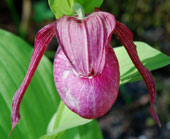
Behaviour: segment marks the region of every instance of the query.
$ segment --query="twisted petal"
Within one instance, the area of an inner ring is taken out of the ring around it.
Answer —
[[[56,55],[54,63],[54,74],[55,84],[59,94],[61,98],[64,102],[70,109],[78,114],[83,117],[88,119],[95,118],[102,116],[109,110],[117,98],[119,85],[120,78],[119,67],[117,59],[112,48],[108,48],[107,50],[106,48],[106,60],[104,68],[102,73],[96,77],[94,76],[86,78],[75,75],[70,64],[70,63],[63,52],[61,48]]]
[[[20,106],[21,101],[25,93],[27,88],[30,83],[33,76],[44,53],[48,46],[48,45],[55,34],[55,30],[54,27],[55,23],[53,23],[51,24],[46,26],[39,31],[36,36],[35,41],[35,45],[31,60],[28,70],[24,79],[21,85],[17,91],[16,92],[13,98],[12,109],[11,117],[12,123],[12,129],[10,133],[10,135],[12,131],[16,125],[19,121],[20,120],[20,116],[19,112]]]
[[[77,74],[83,76],[95,75],[96,76],[102,72],[105,64],[106,48],[110,41],[110,38],[115,27],[115,19],[113,15],[103,12],[94,12],[84,19],[80,20],[75,17],[71,17],[65,16],[58,20],[56,24],[56,34],[59,42],[66,56],[70,62]]]
[[[158,124],[160,126],[161,126],[160,121],[155,111],[154,112],[153,103],[155,102],[156,98],[156,90],[154,80],[150,71],[144,67],[139,58],[137,54],[136,47],[133,42],[133,33],[123,24],[117,21],[116,23],[115,32],[119,39],[120,39],[122,43],[125,47],[131,59],[138,70],[143,78],[146,84],[150,94],[150,112],[154,119]]]

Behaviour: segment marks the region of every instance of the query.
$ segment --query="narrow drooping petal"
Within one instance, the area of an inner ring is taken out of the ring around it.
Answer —
[[[113,15],[103,12],[94,12],[82,20],[80,20],[76,17],[71,17],[65,16],[58,20],[56,24],[56,32],[57,38],[66,56],[72,65],[77,74],[81,76],[85,76],[86,77],[90,75],[94,75],[96,76],[101,73],[102,73],[105,63],[106,47],[109,43],[110,41],[110,37],[115,27],[115,19]]]
[[[54,63],[54,74],[55,84],[58,92],[61,98],[64,102],[70,109],[78,114],[83,117],[88,119],[95,118],[102,116],[109,110],[117,98],[120,78],[119,67],[117,59],[112,48],[110,47],[106,49],[106,58],[105,65],[103,71],[100,75],[96,76],[87,77],[87,78],[78,76],[73,72],[73,68],[69,61],[65,55],[62,49],[59,50],[56,55]]]
[[[24,79],[21,85],[15,94],[13,98],[12,109],[11,117],[12,123],[12,131],[16,125],[19,121],[20,120],[20,116],[19,112],[21,101],[25,93],[27,88],[30,83],[33,76],[37,68],[39,63],[51,40],[54,36],[55,35],[55,31],[54,26],[55,28],[55,23],[53,23],[51,24],[46,26],[37,33],[35,40],[35,45],[31,60],[28,70]]]
[[[125,47],[132,61],[140,73],[144,80],[149,91],[150,95],[150,112],[154,119],[158,124],[160,126],[161,126],[160,121],[155,111],[154,112],[153,103],[155,102],[156,98],[156,90],[154,80],[150,71],[144,67],[144,66],[141,62],[137,54],[137,52],[135,44],[133,42],[133,33],[123,24],[117,21],[116,23],[115,32],[118,37],[121,41],[122,43]]]

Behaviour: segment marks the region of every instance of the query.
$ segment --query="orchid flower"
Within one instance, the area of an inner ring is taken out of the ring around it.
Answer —
[[[138,56],[135,44],[133,42],[133,34],[126,26],[115,19],[114,15],[106,12],[96,11],[91,14],[82,18],[76,15],[71,17],[69,16],[63,16],[55,22],[48,25],[41,29],[37,34],[35,40],[35,45],[30,64],[24,80],[14,96],[12,106],[12,112],[11,116],[12,122],[12,131],[21,118],[19,112],[21,101],[27,89],[42,57],[46,50],[52,38],[56,35],[59,45],[54,62],[54,79],[57,90],[62,100],[72,111],[85,118],[92,119],[100,117],[107,113],[114,103],[118,95],[120,76],[118,61],[114,52],[110,44],[110,41],[113,33],[115,33],[125,47],[132,61],[143,78],[150,94],[150,112],[156,122],[160,125],[159,119],[153,107],[153,103],[155,102],[156,94],[155,84],[152,76],[149,70],[146,69],[141,62]]]

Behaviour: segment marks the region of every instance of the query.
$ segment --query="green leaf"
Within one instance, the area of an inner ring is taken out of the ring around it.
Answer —
[[[85,119],[81,117],[73,112],[67,107],[66,108],[65,104],[61,101],[58,109],[57,112],[56,112],[51,120],[47,130],[47,135],[41,138],[44,138],[48,136],[54,136],[59,135],[57,134],[67,129],[75,127],[81,125],[85,124],[91,121],[93,120],[91,120]]]
[[[94,138],[99,139],[103,139],[101,131],[101,129],[100,129],[98,124],[96,120],[95,120],[91,121],[91,122],[84,125],[72,128],[64,131],[57,134],[43,136],[41,139],[96,139]]]
[[[59,97],[54,84],[53,77],[53,67],[50,61],[44,56],[36,72],[26,93],[21,104],[21,119],[20,121],[9,138],[16,139],[36,139],[46,133],[46,129],[49,122],[52,116],[55,112],[60,101]],[[11,120],[10,116],[11,114],[12,98],[14,94],[20,85],[26,73],[29,64],[33,49],[24,41],[14,35],[10,33],[0,29],[0,88],[0,139],[4,139],[8,138],[8,135],[11,129]]]
[[[52,11],[56,17],[57,19],[65,15],[70,16],[72,16],[74,13],[75,15],[75,13],[72,8],[73,8],[74,3],[76,3],[76,2],[82,5],[84,9],[86,14],[88,14],[94,11],[94,8],[99,8],[101,5],[103,1],[104,0],[48,0],[49,4],[50,7]]]
[[[93,120],[93,121],[89,123],[82,126],[74,127],[76,128],[69,129],[63,132],[62,132],[57,136],[55,137],[58,139],[70,139],[68,138],[73,139],[103,139],[101,131],[96,120]],[[51,137],[47,138],[45,139],[48,139],[53,138]]]
[[[157,50],[153,48],[147,44],[143,42],[135,42],[135,43],[137,47],[137,51],[140,59],[145,66],[150,70],[154,70],[165,66],[170,64],[170,57]],[[119,62],[120,72],[120,84],[124,84],[124,83],[136,81],[140,79],[141,79],[141,77],[139,73],[129,57],[124,47],[122,46],[123,47],[118,47],[114,49]]]

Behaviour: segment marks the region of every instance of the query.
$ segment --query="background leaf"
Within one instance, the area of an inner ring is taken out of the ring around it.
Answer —
[[[53,70],[51,62],[44,56],[41,62],[25,95],[21,104],[21,119],[19,123],[14,130],[10,138],[14,138],[16,139],[23,138],[36,139],[42,135],[46,133],[46,129],[49,122],[52,116],[56,110],[60,100],[54,84],[53,77]],[[20,85],[26,73],[32,53],[33,49],[25,42],[19,38],[10,33],[0,29],[0,88],[0,139],[4,139],[8,138],[8,135],[11,129],[11,120],[10,116],[11,112],[12,100],[13,95]]]
[[[137,47],[137,51],[140,59],[145,66],[150,70],[154,70],[165,66],[170,64],[170,57],[157,50],[153,48],[147,44],[143,42],[135,42],[135,43]],[[120,84],[123,84],[129,82],[133,82],[138,80],[142,78],[141,77],[139,73],[129,57],[124,47],[122,46],[120,47],[114,48],[115,52],[119,62],[120,72]]]
[[[74,13],[75,15],[75,13],[72,8],[75,2],[76,2],[82,5],[84,9],[86,14],[90,13],[95,10],[93,9],[95,8],[99,8],[101,5],[103,1],[104,0],[48,0],[49,4],[50,7],[52,11],[56,17],[57,19],[65,15],[70,16],[72,16]]]
[[[103,139],[100,129],[96,120],[94,120],[89,123],[82,126],[79,126],[65,131],[60,133],[56,138],[61,139],[70,139],[68,138],[73,139]],[[45,139],[49,139],[51,138],[47,138]]]
[[[57,112],[56,112],[51,120],[47,130],[47,135],[41,138],[46,138],[47,136],[51,137],[58,136],[58,132],[59,133],[67,129],[68,129],[78,126],[85,124],[91,121],[93,120],[91,120],[85,119],[81,117],[75,113],[73,112],[61,101],[58,109]]]

